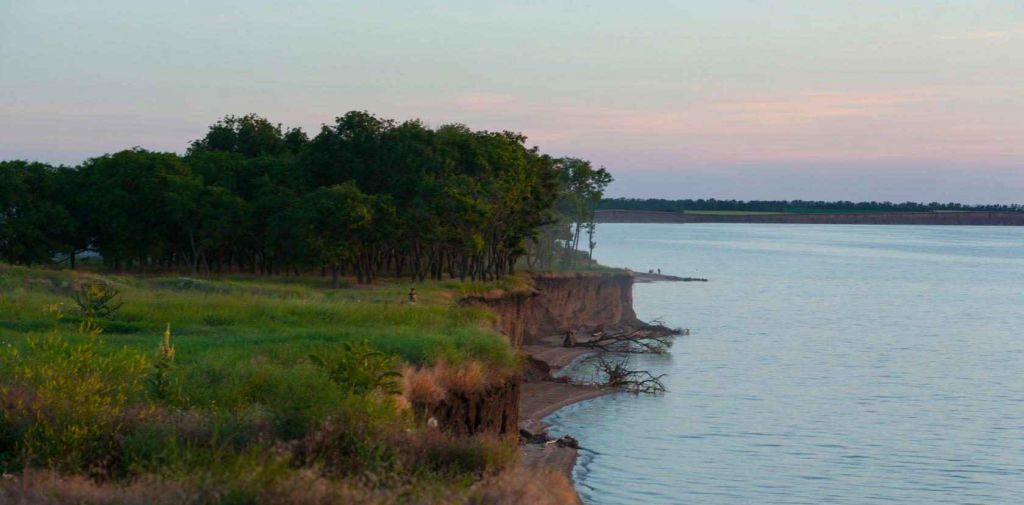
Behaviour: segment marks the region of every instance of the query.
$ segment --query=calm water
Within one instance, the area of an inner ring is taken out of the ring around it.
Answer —
[[[709,283],[660,283],[635,286],[636,310],[642,319],[663,318],[668,325],[692,328],[692,336],[680,338],[669,356],[636,359],[642,367],[669,373],[667,394],[660,397],[611,396],[571,407],[549,418],[557,432],[572,432],[593,453],[584,452],[574,475],[586,503],[594,504],[688,503],[693,504],[886,504],[1024,504],[1024,228],[709,224],[600,225],[596,258],[604,263],[709,278]]]

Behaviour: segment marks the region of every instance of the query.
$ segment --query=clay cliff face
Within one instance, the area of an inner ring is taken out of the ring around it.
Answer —
[[[541,337],[563,334],[568,328],[591,327],[602,325],[631,324],[638,322],[632,307],[633,276],[624,274],[541,274],[533,277],[533,289],[528,292],[512,293],[496,292],[483,296],[466,298],[461,303],[488,308],[497,315],[497,329],[509,338],[513,345],[531,344]],[[457,435],[491,434],[518,438],[519,399],[523,377],[519,375],[479,392],[455,393],[437,404],[421,404],[414,407],[426,417],[434,417],[441,429]]]
[[[440,428],[454,435],[465,435],[486,434],[513,437],[518,437],[519,403],[521,377],[515,376],[502,383],[488,388],[482,391],[453,393],[450,397],[439,403],[431,405],[415,405],[418,410],[437,420]]]
[[[465,299],[463,303],[485,307],[493,311],[498,317],[498,330],[509,338],[515,346],[534,343],[541,337],[561,334],[571,328],[621,324],[637,322],[632,303],[633,278],[629,273],[615,274],[539,274],[534,277],[534,290],[526,293],[499,293]]]

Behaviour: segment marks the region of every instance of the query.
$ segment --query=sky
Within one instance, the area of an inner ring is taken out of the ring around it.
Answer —
[[[905,200],[1024,203],[1024,3],[1017,0],[886,0],[544,1],[130,0],[0,0],[0,159],[27,159],[68,164],[133,146],[180,152],[221,116],[253,113],[312,132],[348,110],[364,110],[395,119],[419,118],[434,126],[456,122],[478,129],[521,131],[546,154],[586,158],[614,173],[611,196],[681,198]]]

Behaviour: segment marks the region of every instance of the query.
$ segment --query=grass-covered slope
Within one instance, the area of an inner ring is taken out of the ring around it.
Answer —
[[[491,495],[499,504],[505,495],[497,488],[519,488],[522,480],[550,481],[565,489],[564,479],[513,471],[516,447],[508,441],[483,437],[451,438],[419,420],[400,391],[415,367],[437,365],[465,383],[466,370],[484,371],[499,377],[515,369],[516,359],[506,340],[492,329],[493,315],[483,310],[457,306],[460,296],[498,289],[523,289],[528,280],[514,277],[497,284],[431,283],[417,285],[418,303],[407,303],[408,283],[397,282],[370,287],[328,288],[329,280],[320,277],[195,279],[170,276],[104,275],[0,266],[0,472],[15,476],[0,484],[0,501],[15,503],[51,502],[102,503],[460,503]],[[117,289],[123,305],[109,317],[92,319],[81,312],[72,298],[76,289],[96,278]]]

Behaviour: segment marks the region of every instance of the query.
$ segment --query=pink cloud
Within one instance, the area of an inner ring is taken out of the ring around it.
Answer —
[[[941,37],[946,40],[1000,40],[1009,39],[1019,35],[1024,35],[1024,27],[1017,27],[1008,29],[996,30],[988,30],[972,31],[956,35]]]
[[[869,160],[1000,162],[1024,159],[1024,146],[1012,140],[1024,135],[1024,123],[1008,118],[1001,122],[991,122],[992,114],[978,114],[974,108],[992,105],[959,90],[909,89],[890,92],[813,91],[793,93],[719,96],[702,101],[660,108],[626,107],[571,101],[540,101],[507,94],[475,93],[460,95],[431,107],[437,116],[454,117],[473,126],[521,130],[529,136],[531,142],[551,151],[586,156],[588,152],[601,153],[621,152],[613,158],[655,155],[659,158],[706,162],[860,161]]]

